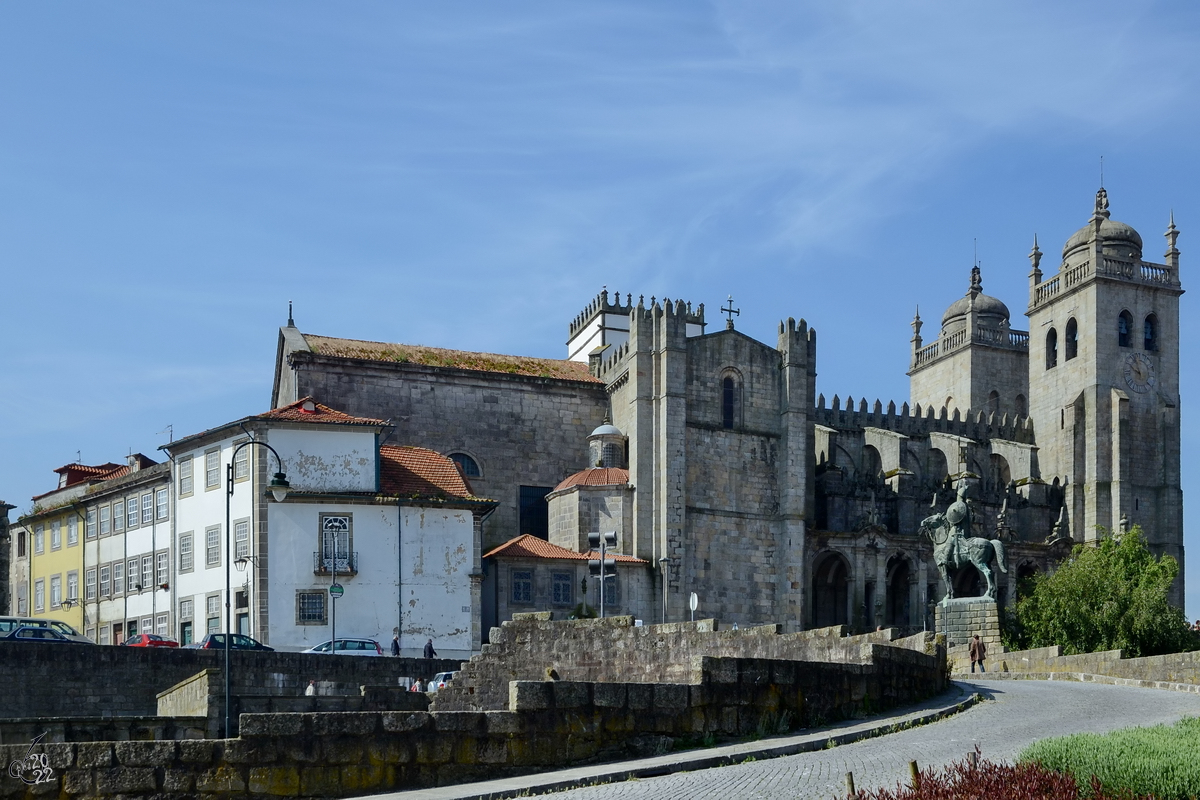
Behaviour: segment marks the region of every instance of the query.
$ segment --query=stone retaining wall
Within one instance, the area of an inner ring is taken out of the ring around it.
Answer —
[[[0,645],[0,673],[6,680],[6,691],[0,694],[0,719],[47,717],[145,717],[159,715],[157,695],[207,669],[221,670],[225,661],[223,650],[137,648],[112,646],[64,647],[22,642],[6,642]],[[396,685],[399,677],[431,678],[437,672],[458,669],[459,660],[386,657],[374,658],[279,652],[235,651],[231,653],[234,694],[299,696],[311,678],[338,686],[338,693],[357,695],[361,685]]]
[[[1155,681],[1173,683],[1200,684],[1200,651],[1134,658],[1126,658],[1123,651],[1117,650],[1064,656],[1060,646],[1005,653],[996,659],[994,668],[1001,671],[1047,673],[1082,673],[1115,677],[1139,681]]]
[[[780,635],[777,625],[721,631],[713,620],[634,627],[633,617],[552,621],[550,611],[518,615],[491,631],[490,644],[463,666],[450,685],[438,692],[430,709],[437,711],[481,711],[507,708],[509,681],[542,681],[551,668],[561,680],[595,682],[693,683],[697,680],[693,670],[694,658],[701,656],[858,664],[870,663],[877,644],[925,652],[925,635],[893,640],[891,629],[848,638],[843,626]]]
[[[40,747],[54,773],[50,783],[32,788],[11,777],[0,783],[0,799],[70,795],[175,800],[202,795],[215,798],[274,796],[300,798],[334,797],[433,786],[528,773],[567,765],[664,753],[678,738],[698,742],[702,737],[771,734],[836,717],[921,700],[944,689],[944,650],[929,654],[875,644],[868,664],[804,663],[759,659],[698,657],[688,668],[699,681],[692,684],[516,681],[509,686],[508,710],[477,712],[390,712],[247,714],[242,717],[240,738],[232,740],[46,744]],[[25,758],[27,745],[0,746],[0,762]]]

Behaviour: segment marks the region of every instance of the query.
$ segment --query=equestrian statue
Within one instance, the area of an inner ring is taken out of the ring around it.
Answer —
[[[971,529],[971,511],[966,501],[968,485],[965,481],[960,481],[957,488],[957,497],[944,514],[937,513],[924,519],[920,526],[920,531],[930,538],[934,545],[934,560],[948,591],[942,601],[943,606],[954,596],[953,583],[949,580],[948,570],[956,570],[968,564],[973,565],[985,578],[988,585],[984,597],[996,601],[996,589],[991,562],[995,561],[1001,572],[1007,573],[1004,547],[1002,541],[968,536]]]

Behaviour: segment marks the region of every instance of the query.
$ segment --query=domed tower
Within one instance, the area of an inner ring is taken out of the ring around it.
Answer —
[[[629,484],[629,473],[625,461],[626,437],[607,419],[588,436],[589,468],[568,476],[547,495],[549,510],[549,542],[577,552],[586,552],[589,548],[587,533],[610,531],[617,532],[617,551],[629,554],[632,517],[633,488]]]
[[[1182,563],[1182,507],[1180,474],[1179,379],[1179,269],[1178,232],[1172,220],[1165,235],[1168,243],[1164,265],[1142,260],[1142,238],[1131,226],[1111,219],[1107,191],[1099,189],[1091,219],[1065,242],[1059,272],[1043,279],[1036,242],[1031,258],[1029,316],[1032,335],[1029,364],[1031,408],[1042,476],[1047,483],[1057,480],[1064,488],[1070,532],[1079,542],[1096,538],[1096,525],[1116,530],[1123,515],[1141,525],[1157,552],[1173,554]]]
[[[913,322],[912,359],[909,372],[911,403],[937,409],[947,406],[948,414],[980,411],[1023,415],[1027,413],[1028,384],[1027,379],[1028,333],[1010,329],[1010,312],[1002,301],[983,293],[980,269],[974,265],[967,294],[953,303],[943,315],[941,331],[936,340],[926,346],[920,334],[922,323],[918,314]]]

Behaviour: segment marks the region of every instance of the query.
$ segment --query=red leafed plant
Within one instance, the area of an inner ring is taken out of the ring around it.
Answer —
[[[901,786],[894,790],[860,791],[854,796],[860,800],[1078,800],[1083,797],[1099,800],[1140,800],[1136,796],[1126,793],[1114,794],[1105,792],[1094,777],[1088,789],[1082,792],[1074,777],[1069,774],[1049,770],[1033,763],[1015,765],[999,764],[979,759],[975,765],[968,758],[953,764],[941,771],[923,770],[919,773],[917,787]]]

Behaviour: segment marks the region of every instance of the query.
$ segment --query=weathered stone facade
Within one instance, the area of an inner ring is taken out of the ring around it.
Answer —
[[[1005,541],[998,600],[1015,598],[1020,578],[1052,569],[1074,544],[1094,539],[1096,524],[1115,529],[1140,522],[1156,550],[1182,559],[1182,504],[1179,474],[1178,231],[1169,229],[1166,265],[1143,262],[1137,232],[1110,220],[1102,191],[1093,220],[1068,242],[1059,274],[1043,278],[1035,245],[1028,314],[1034,335],[1012,329],[1007,305],[984,294],[977,266],[967,294],[947,310],[936,342],[924,343],[919,318],[913,322],[910,405],[816,397],[816,334],[802,320],[781,322],[774,347],[732,329],[706,333],[702,305],[600,294],[570,323],[568,352],[589,374],[572,371],[570,361],[527,360],[371,343],[346,344],[282,329],[276,375],[276,404],[308,392],[358,413],[392,418],[403,441],[479,455],[479,491],[502,502],[485,529],[485,546],[496,546],[521,532],[521,487],[553,486],[545,537],[582,553],[589,531],[616,530],[619,551],[642,560],[648,606],[623,609],[647,620],[688,618],[690,594],[697,594],[702,615],[741,625],[778,622],[793,630],[826,625],[932,627],[931,604],[945,594],[920,522],[953,503],[956,483],[969,483],[975,536]],[[603,421],[607,437],[623,436],[628,481],[595,486],[578,477],[581,470],[611,468],[588,435]],[[953,575],[955,596],[979,595],[979,573],[966,567]],[[484,628],[505,617],[485,607]],[[509,587],[492,585],[484,593],[503,596]],[[1050,341],[1062,350],[1048,367]],[[1172,599],[1182,600],[1182,570]],[[485,563],[493,583],[500,569]]]

